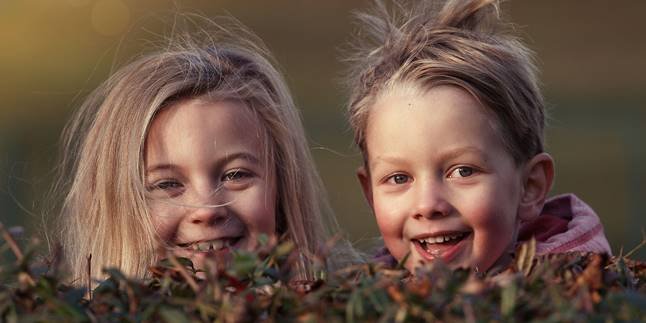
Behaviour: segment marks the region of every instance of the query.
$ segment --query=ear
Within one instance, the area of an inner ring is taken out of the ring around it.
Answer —
[[[546,198],[552,186],[554,174],[554,162],[551,156],[546,153],[540,153],[535,156],[525,165],[523,181],[523,189],[518,213],[521,220],[526,221],[531,220],[538,216],[542,210]]]
[[[364,196],[366,199],[371,209],[373,208],[372,188],[371,184],[369,171],[367,170],[365,166],[362,166],[357,169],[357,177],[361,185]]]

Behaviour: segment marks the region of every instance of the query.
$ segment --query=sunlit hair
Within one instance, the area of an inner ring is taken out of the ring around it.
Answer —
[[[373,12],[357,14],[363,28],[355,43],[355,54],[349,59],[351,67],[349,82],[351,94],[348,108],[350,123],[355,133],[355,141],[366,159],[368,154],[365,139],[366,126],[371,108],[380,97],[400,87],[416,88],[422,92],[439,85],[452,85],[464,89],[485,106],[496,125],[500,137],[518,165],[543,151],[544,111],[544,102],[538,86],[531,52],[513,35],[511,26],[500,19],[498,2],[494,0],[459,0],[440,3],[431,1],[421,1],[409,7],[396,2],[390,11],[383,2],[376,2]]]
[[[182,33],[175,31],[165,47],[141,57],[119,69],[90,95],[73,117],[63,134],[62,173],[57,187],[66,194],[60,213],[60,224],[64,258],[76,279],[86,276],[88,254],[92,256],[92,277],[99,278],[103,267],[117,267],[127,274],[142,277],[155,260],[155,250],[159,243],[147,205],[145,185],[144,151],[147,132],[155,115],[163,108],[183,99],[196,98],[215,101],[230,100],[241,102],[257,116],[261,123],[266,162],[277,180],[277,234],[285,234],[304,255],[317,255],[334,232],[338,233],[338,226],[330,210],[310,153],[299,115],[283,78],[275,68],[272,59],[260,40],[231,19],[216,23],[206,22],[210,29]],[[312,279],[314,262],[302,256],[295,276]],[[328,259],[328,267],[334,268],[351,259],[334,257]]]

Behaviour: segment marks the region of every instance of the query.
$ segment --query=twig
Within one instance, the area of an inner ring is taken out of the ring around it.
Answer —
[[[6,241],[19,262],[23,260],[24,256],[20,249],[18,245],[9,232],[5,229],[3,224],[0,221],[0,233],[5,241]]]
[[[186,281],[193,291],[196,293],[198,292],[199,288],[198,284],[195,281],[188,273],[183,265],[181,265],[177,259],[173,254],[169,254],[169,259],[174,266],[175,268]]]
[[[19,262],[23,262],[24,256],[19,247],[17,243],[8,231],[4,227],[4,226],[0,221],[0,234],[7,243]],[[20,281],[29,285],[30,286],[35,286],[35,282],[30,273],[28,268],[26,270],[19,273],[18,277]]]
[[[91,279],[91,264],[92,254],[89,254],[87,258],[87,287],[88,297],[90,301],[92,300],[92,296]]]
[[[625,258],[629,258],[632,254],[636,252],[640,249],[646,245],[646,233],[642,227],[642,241],[634,248],[624,255]]]

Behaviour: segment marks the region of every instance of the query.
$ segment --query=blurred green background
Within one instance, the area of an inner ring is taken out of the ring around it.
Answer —
[[[256,32],[264,40],[279,62],[301,110],[314,155],[342,227],[354,242],[366,242],[379,235],[376,224],[362,197],[354,172],[360,161],[359,154],[352,147],[352,136],[344,119],[344,105],[347,95],[340,82],[345,67],[340,62],[341,52],[354,28],[351,11],[369,6],[369,1],[326,0],[277,1],[87,0],[0,0],[0,220],[7,225],[24,225],[29,235],[38,232],[41,221],[42,196],[49,185],[57,151],[57,140],[65,122],[84,97],[118,66],[149,45],[167,26],[173,12],[199,12],[206,16],[233,15]],[[538,56],[544,90],[550,109],[551,119],[547,134],[548,150],[556,158],[557,174],[553,193],[574,192],[590,204],[601,216],[614,253],[637,246],[645,226],[645,212],[640,203],[645,200],[646,130],[646,23],[643,14],[646,10],[646,1],[551,0],[547,1],[508,1],[503,4],[503,13],[517,24],[519,32]],[[636,258],[643,259],[646,252],[643,247]]]

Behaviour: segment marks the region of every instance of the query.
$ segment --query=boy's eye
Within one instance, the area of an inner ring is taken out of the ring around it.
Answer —
[[[461,166],[456,168],[449,174],[449,178],[462,177],[467,177],[472,176],[475,172],[475,170],[471,167],[465,166]]]
[[[410,181],[410,177],[408,175],[402,174],[394,174],[388,178],[388,182],[390,182],[396,184],[404,184]]]

